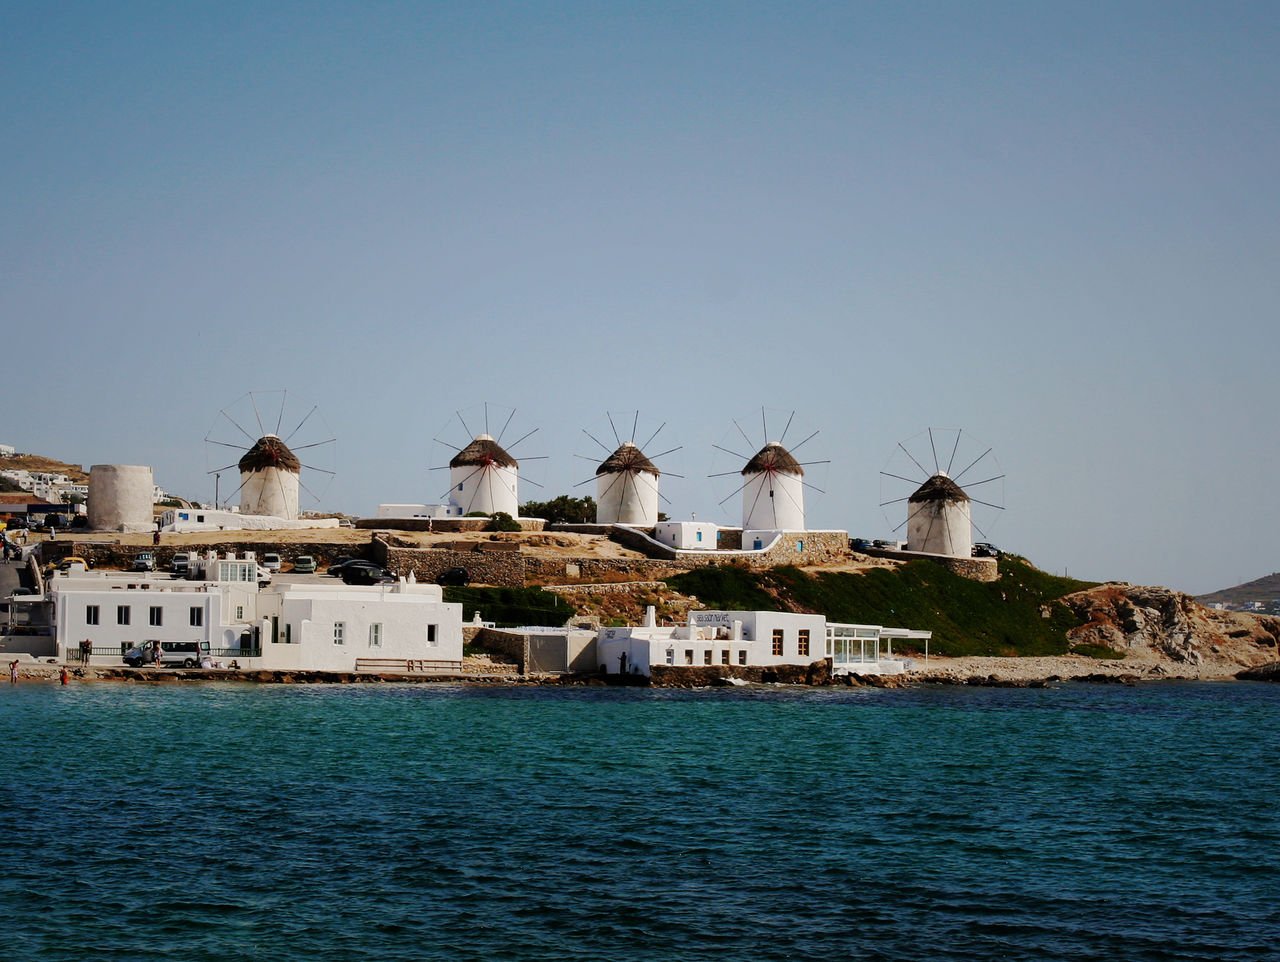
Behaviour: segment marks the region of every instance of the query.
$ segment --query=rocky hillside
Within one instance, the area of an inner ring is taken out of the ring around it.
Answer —
[[[1223,589],[1204,595],[1197,596],[1196,600],[1204,604],[1244,604],[1256,601],[1266,603],[1280,597],[1280,573],[1275,573],[1232,587]]]
[[[1084,623],[1066,633],[1073,648],[1100,648],[1126,658],[1143,659],[1152,656],[1195,666],[1211,663],[1228,663],[1248,667],[1275,660],[1280,636],[1280,617],[1213,610],[1198,603],[1191,596],[1159,587],[1143,587],[1124,584],[1105,584],[1065,596],[1062,600]]]

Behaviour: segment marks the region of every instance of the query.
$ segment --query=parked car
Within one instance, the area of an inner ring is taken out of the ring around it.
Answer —
[[[294,562],[292,570],[296,573],[314,573],[317,568],[316,560],[313,556],[307,555],[302,555],[297,557]]]
[[[349,563],[362,560],[346,555],[339,555],[327,569],[327,574],[336,577],[340,576],[343,568]]]
[[[866,539],[860,538],[850,539],[850,548],[855,551],[864,551],[867,549],[872,547],[872,543]]]
[[[466,569],[462,567],[452,567],[442,572],[436,579],[436,583],[442,586],[466,586],[469,582],[469,575]]]
[[[190,569],[191,555],[186,552],[176,552],[171,559],[170,571],[176,575],[187,575]]]
[[[971,553],[973,557],[986,557],[997,558],[1001,557],[1001,553],[1000,549],[991,543],[983,542],[977,542],[973,544]]]
[[[282,567],[282,559],[279,553],[269,552],[262,555],[260,565],[273,572],[279,572]]]
[[[257,581],[260,587],[264,587],[270,583],[272,579],[272,570],[261,564],[256,565],[256,575]]]
[[[46,579],[52,576],[55,571],[66,573],[74,568],[81,570],[87,570],[90,566],[87,560],[78,556],[68,556],[55,563],[53,561],[44,568],[44,575]]]
[[[155,571],[155,561],[153,552],[144,551],[136,554],[133,563],[133,571]]]
[[[197,667],[210,653],[210,645],[207,640],[197,641],[168,641],[148,640],[132,648],[123,655],[124,663],[132,667],[154,666],[156,645],[161,647],[161,666],[180,665],[187,668]]]
[[[345,584],[352,585],[392,584],[396,582],[395,576],[372,562],[352,562],[344,566],[341,573],[341,578]]]

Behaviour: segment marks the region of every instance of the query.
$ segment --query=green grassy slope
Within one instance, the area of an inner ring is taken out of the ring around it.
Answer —
[[[500,627],[519,625],[552,626],[562,625],[576,614],[575,610],[556,594],[533,588],[444,587],[445,602],[460,602],[463,606],[463,620],[468,623],[479,609],[483,620],[493,622]]]
[[[789,566],[759,573],[729,566],[700,569],[665,579],[675,590],[696,596],[706,607],[743,610],[776,609],[822,613],[832,622],[864,623],[932,630],[931,651],[951,655],[1060,655],[1068,650],[1066,631],[1082,622],[1056,598],[1089,587],[1092,583],[1050,575],[1013,556],[999,561],[1001,579],[988,585],[964,578],[928,561],[912,562],[896,569],[871,569],[864,573],[822,573],[811,575]],[[1049,616],[1044,618],[1041,607],[1047,605]]]

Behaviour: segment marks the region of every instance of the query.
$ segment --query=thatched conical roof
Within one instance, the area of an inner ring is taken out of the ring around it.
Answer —
[[[744,475],[774,471],[787,473],[803,477],[804,472],[802,467],[786,449],[779,442],[769,442],[751,458],[740,473]]]
[[[260,438],[239,460],[238,467],[241,472],[249,472],[271,468],[279,468],[296,473],[300,472],[301,464],[298,458],[278,436],[269,433]]]
[[[597,468],[596,475],[617,473],[645,471],[657,477],[661,473],[634,443],[626,440]]]
[[[939,472],[930,478],[908,498],[908,503],[933,502],[967,502],[971,500],[964,490],[944,472]]]
[[[518,468],[518,462],[508,454],[489,434],[480,434],[468,445],[452,458],[448,465],[452,468],[467,466],[492,466]]]

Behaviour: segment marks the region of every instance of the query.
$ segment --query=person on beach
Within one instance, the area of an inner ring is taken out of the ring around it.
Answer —
[[[85,666],[89,664],[92,652],[92,644],[91,640],[86,638],[80,642],[79,646],[80,650],[81,659]]]
[[[60,669],[60,684],[64,686],[68,685],[69,674],[65,665]]]
[[[16,684],[18,680],[18,666],[19,662],[15,659],[9,663],[11,685],[12,684]]]
[[[162,647],[160,641],[154,642],[153,661],[154,667],[158,668],[161,667],[162,655]]]

